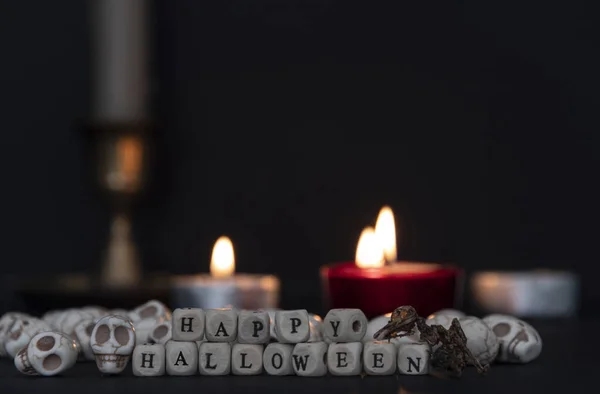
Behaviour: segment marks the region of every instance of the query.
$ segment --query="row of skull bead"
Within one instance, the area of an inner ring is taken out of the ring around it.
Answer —
[[[388,322],[389,315],[381,316],[368,322],[364,314],[358,309],[331,309],[324,319],[305,310],[281,311],[239,311],[229,308],[205,310],[190,308],[172,310],[154,299],[131,311],[119,310],[110,311],[95,307],[49,312],[40,319],[19,313],[10,313],[0,317],[0,349],[15,359],[16,368],[27,374],[55,375],[71,367],[78,360],[95,360],[102,373],[119,373],[124,370],[135,348],[149,344],[163,345],[167,352],[178,343],[194,343],[200,356],[198,362],[201,366],[202,344],[215,343],[229,343],[231,348],[231,368],[235,368],[235,351],[243,345],[250,348],[254,345],[261,348],[277,341],[280,346],[302,343],[314,343],[308,348],[317,349],[320,343],[354,347],[342,343],[373,342],[373,333]],[[540,354],[542,344],[540,336],[532,326],[514,317],[503,315],[491,315],[481,319],[453,310],[442,310],[428,317],[427,323],[447,326],[454,317],[459,318],[466,335],[468,348],[481,362],[488,363],[494,361],[520,363],[532,361]],[[407,337],[392,339],[391,343],[397,346],[408,343],[417,344],[421,341],[417,332]],[[349,351],[354,360],[357,352]]]

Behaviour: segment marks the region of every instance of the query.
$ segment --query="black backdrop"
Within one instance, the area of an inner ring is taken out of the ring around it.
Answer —
[[[318,300],[318,266],[329,261],[352,259],[361,229],[374,221],[380,206],[390,203],[397,215],[402,259],[455,262],[469,269],[545,267],[574,269],[583,275],[587,310],[596,313],[600,292],[594,285],[597,273],[595,192],[597,148],[598,62],[596,34],[592,31],[593,13],[577,2],[468,1],[459,6],[450,2],[246,1],[155,1],[155,117],[159,125],[153,181],[137,212],[135,224],[146,269],[181,273],[207,271],[212,244],[222,234],[230,235],[236,248],[238,271],[276,273],[282,278],[284,304],[293,307]],[[0,113],[2,117],[2,273],[84,271],[94,266],[106,238],[107,211],[88,181],[81,135],[75,122],[89,113],[89,36],[85,1],[2,2],[0,9]]]

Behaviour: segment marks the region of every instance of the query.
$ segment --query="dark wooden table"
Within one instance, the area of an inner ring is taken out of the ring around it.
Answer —
[[[479,394],[500,393],[504,394],[523,393],[574,393],[595,392],[600,370],[599,346],[593,343],[600,330],[600,318],[576,321],[534,322],[544,340],[544,348],[540,357],[528,365],[494,365],[487,377],[479,377],[471,367],[461,379],[440,379],[429,376],[351,377],[334,377],[330,376],[318,378],[256,376],[250,377],[229,376],[225,377],[206,377],[202,376],[142,378],[134,377],[129,366],[123,375],[103,378],[98,372],[94,363],[79,364],[60,377],[45,378],[20,375],[10,360],[0,359],[0,390],[1,394],[14,393],[76,393],[80,394],[135,393],[179,394],[194,393],[236,393],[345,394],[365,393],[380,394],[442,393]]]

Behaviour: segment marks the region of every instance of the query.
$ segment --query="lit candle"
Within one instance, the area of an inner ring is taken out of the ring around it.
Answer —
[[[280,282],[278,278],[272,275],[250,274],[235,273],[235,256],[232,242],[228,237],[222,236],[216,242],[213,248],[210,264],[210,275],[205,274],[195,275],[177,276],[173,278],[171,289],[172,302],[174,307],[196,307],[205,309],[214,308],[233,307],[241,309],[272,309],[278,307]]]
[[[396,232],[393,211],[388,207],[384,207],[380,213],[375,228],[367,227],[362,232],[357,245],[355,261],[328,265],[321,268],[321,276],[324,288],[325,298],[329,308],[361,308],[369,318],[382,315],[402,305],[412,305],[424,316],[441,309],[458,307],[462,270],[454,266],[444,264],[402,261],[396,261]]]

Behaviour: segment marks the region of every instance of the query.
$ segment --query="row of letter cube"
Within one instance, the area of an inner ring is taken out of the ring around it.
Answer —
[[[397,371],[402,374],[416,375],[427,374],[430,355],[430,346],[424,343],[406,343],[398,346],[389,342],[372,342],[330,343],[320,342],[292,344],[272,343],[267,345],[220,342],[188,342],[168,341],[165,346],[158,344],[139,345],[135,347],[132,359],[133,374],[137,376],[158,376],[166,374],[175,376],[204,375],[257,375],[265,372],[270,375],[324,376],[328,373],[340,376],[358,375],[364,372],[369,375],[391,375]]]
[[[175,309],[172,318],[172,339],[176,341],[200,341],[205,339],[211,342],[235,342],[250,344],[267,344],[270,340],[270,327],[271,321],[267,311],[249,311],[243,310],[239,312],[233,309],[210,309],[205,311],[197,308]],[[356,342],[361,341],[366,333],[368,322],[363,312],[358,309],[333,309],[326,315],[324,322],[323,334],[330,342]],[[310,324],[309,315],[306,310],[275,311],[274,325],[276,337],[280,343],[299,343],[308,341],[310,336]]]

